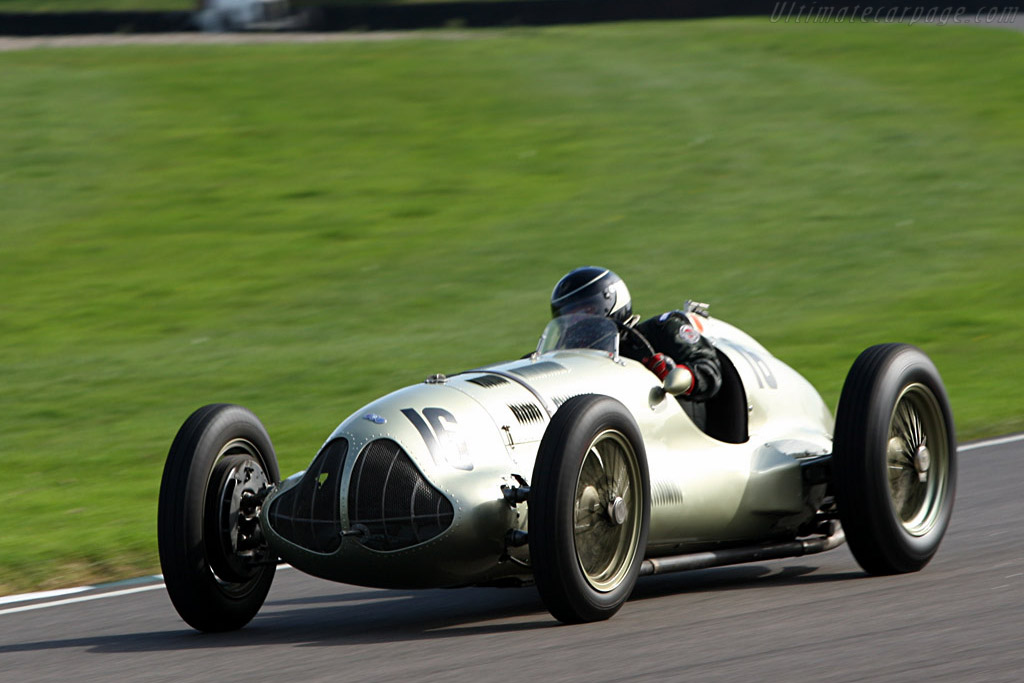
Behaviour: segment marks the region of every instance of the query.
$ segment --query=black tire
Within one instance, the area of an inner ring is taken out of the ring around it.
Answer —
[[[264,427],[251,412],[239,406],[218,404],[201,407],[186,420],[172,443],[162,476],[158,513],[158,542],[161,565],[169,597],[183,620],[199,631],[218,632],[239,629],[252,619],[263,604],[274,577],[276,558],[270,555],[252,514],[239,515],[239,500],[281,480],[271,441]]]
[[[650,514],[649,477],[643,441],[633,417],[621,403],[607,396],[585,395],[567,400],[556,412],[540,444],[532,478],[529,499],[529,549],[537,588],[550,613],[564,623],[591,622],[611,618],[628,598],[634,588],[646,547]],[[603,457],[595,447],[604,451]]]
[[[949,400],[936,367],[920,349],[904,344],[884,344],[867,348],[855,361],[845,381],[838,406],[834,442],[833,468],[836,502],[849,546],[860,566],[869,574],[884,575],[919,571],[935,554],[948,526],[954,502],[957,469],[955,431]]]

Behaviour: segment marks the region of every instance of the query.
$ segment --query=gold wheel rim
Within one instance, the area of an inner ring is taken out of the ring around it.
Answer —
[[[950,459],[946,421],[934,393],[923,384],[915,383],[905,388],[897,400],[891,414],[886,459],[887,476],[890,498],[895,515],[906,532],[915,537],[923,536],[933,529],[940,515],[948,486]]]
[[[623,434],[614,430],[607,430],[597,435],[588,448],[578,473],[574,502],[574,541],[577,560],[587,582],[597,591],[608,592],[619,586],[625,578],[636,555],[642,519],[642,497],[640,469],[635,451]]]

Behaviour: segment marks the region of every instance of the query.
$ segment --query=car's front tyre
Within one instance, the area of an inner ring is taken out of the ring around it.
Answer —
[[[532,477],[529,504],[529,549],[537,588],[548,610],[559,620],[568,624],[608,619],[619,610],[633,590],[645,552],[650,518],[649,477],[643,441],[633,417],[621,403],[606,396],[586,395],[572,398],[559,408],[548,427],[540,445]]]
[[[948,526],[953,506],[957,470],[954,426],[948,397],[936,367],[920,349],[904,344],[884,344],[868,348],[855,361],[844,384],[837,411],[834,444],[833,467],[836,498],[841,520],[852,553],[865,571],[872,574],[893,574],[917,571],[924,567],[936,552]]]
[[[161,565],[168,594],[180,616],[196,630],[214,632],[238,629],[248,623],[262,606],[274,578],[276,558],[269,554],[258,523],[258,506],[268,487],[281,481],[272,443],[263,426],[251,412],[239,406],[216,403],[196,410],[181,427],[169,451],[161,483],[158,513],[158,542]]]

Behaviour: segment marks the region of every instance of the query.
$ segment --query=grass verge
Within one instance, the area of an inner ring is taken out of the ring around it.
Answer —
[[[712,302],[714,313],[748,330],[812,381],[834,407],[848,365],[863,347],[881,341],[915,342],[934,357],[949,387],[962,438],[1023,429],[1020,355],[1024,195],[1018,189],[1024,155],[1024,54],[1021,34],[969,28],[889,25],[782,25],[759,19],[480,32],[482,39],[299,45],[131,47],[0,53],[0,364],[0,450],[6,481],[0,496],[0,592],[120,577],[156,569],[155,508],[163,457],[178,426],[200,404],[224,400],[250,406],[269,426],[285,473],[302,468],[337,421],[373,397],[428,375],[521,355],[545,323],[549,288],[568,268],[589,262],[611,266],[627,279],[641,313],[673,308],[689,297]]]

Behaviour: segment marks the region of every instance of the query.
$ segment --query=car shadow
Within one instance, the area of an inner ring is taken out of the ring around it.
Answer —
[[[0,654],[78,648],[97,653],[129,653],[194,650],[267,644],[282,644],[305,647],[384,643],[461,637],[484,634],[504,634],[562,626],[547,613],[534,587],[517,588],[477,588],[416,590],[350,589],[313,596],[268,601],[252,623],[240,631],[218,634],[201,634],[182,624],[178,628],[149,632],[102,635],[22,643],[0,646]],[[863,571],[816,574],[817,568],[809,566],[772,567],[765,565],[741,565],[641,578],[629,602],[639,602],[672,595],[753,589],[771,586],[795,586],[865,578]]]
[[[763,565],[753,564],[695,570],[645,577],[638,581],[630,600],[644,600],[668,596],[721,591],[733,592],[739,590],[763,589],[767,586],[781,587],[830,583],[867,578],[867,574],[859,570],[823,573],[818,566],[787,566],[780,568]]]

